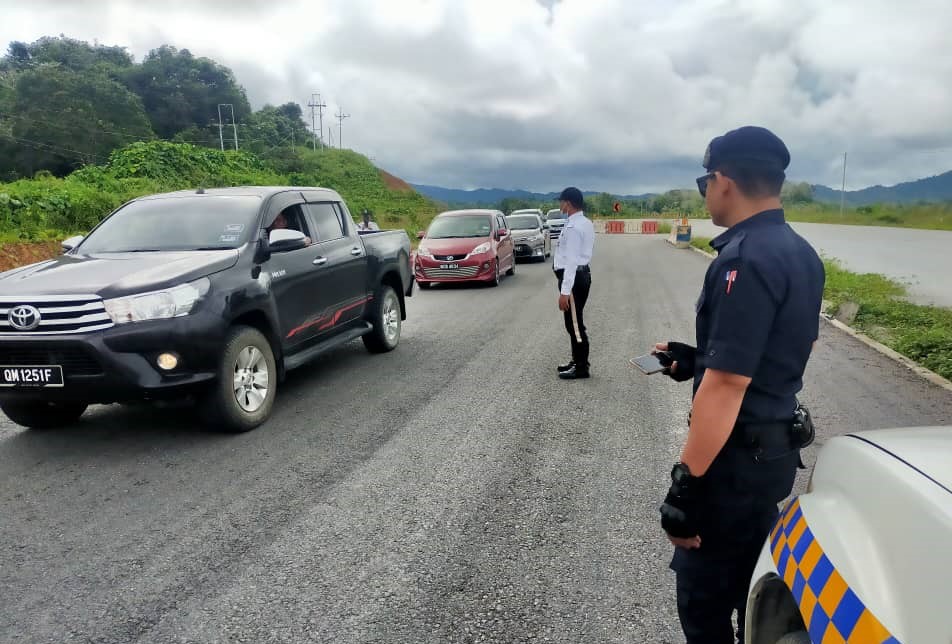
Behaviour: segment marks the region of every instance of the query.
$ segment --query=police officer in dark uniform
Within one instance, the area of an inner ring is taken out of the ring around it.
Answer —
[[[737,611],[737,641],[742,642],[748,586],[760,551],[778,516],[777,504],[791,494],[801,449],[812,441],[812,422],[795,397],[802,387],[802,377],[819,330],[819,316],[825,277],[823,265],[814,249],[785,223],[780,196],[790,156],[785,144],[768,129],[745,126],[710,141],[703,164],[708,173],[696,180],[715,224],[729,228],[711,243],[718,255],[708,269],[696,308],[696,348],[676,341],[655,346],[668,375],[679,381],[693,379],[694,393],[689,433],[679,462],[672,469],[672,484],[661,508],[661,525],[676,548],[670,568],[676,573],[678,614],[688,644],[734,644],[732,614]]]

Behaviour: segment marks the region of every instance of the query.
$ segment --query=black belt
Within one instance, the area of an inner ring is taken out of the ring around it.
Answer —
[[[793,421],[786,422],[740,423],[735,425],[727,441],[728,445],[745,448],[758,448],[781,447],[790,446],[792,439]]]

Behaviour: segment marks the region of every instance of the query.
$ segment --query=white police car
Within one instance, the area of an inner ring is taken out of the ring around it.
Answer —
[[[765,545],[752,578],[747,607],[746,644],[857,643],[950,644],[952,636],[952,426],[868,431],[833,438],[821,449],[805,495],[791,499]]]

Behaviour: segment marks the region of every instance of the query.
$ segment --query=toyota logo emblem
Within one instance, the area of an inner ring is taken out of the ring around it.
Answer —
[[[20,305],[12,309],[8,315],[8,320],[10,324],[14,329],[22,331],[31,331],[39,326],[41,319],[40,311],[35,307],[28,305]]]

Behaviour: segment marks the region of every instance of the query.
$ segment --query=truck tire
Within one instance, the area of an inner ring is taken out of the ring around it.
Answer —
[[[777,640],[776,644],[811,644],[811,639],[809,635],[806,631],[800,631],[793,633],[789,633]]]
[[[393,288],[387,285],[381,285],[375,294],[370,310],[370,321],[373,327],[371,332],[361,337],[366,347],[371,353],[384,353],[394,350],[399,343],[401,330],[401,311],[399,299]]]
[[[246,326],[236,326],[229,331],[226,337],[215,383],[202,402],[201,414],[204,421],[216,430],[231,433],[239,433],[251,430],[265,422],[270,415],[276,395],[278,376],[273,350],[267,338],[257,329]]]
[[[33,429],[50,429],[69,425],[77,421],[87,409],[87,405],[82,403],[15,402],[0,403],[0,408],[9,419],[19,425]]]

